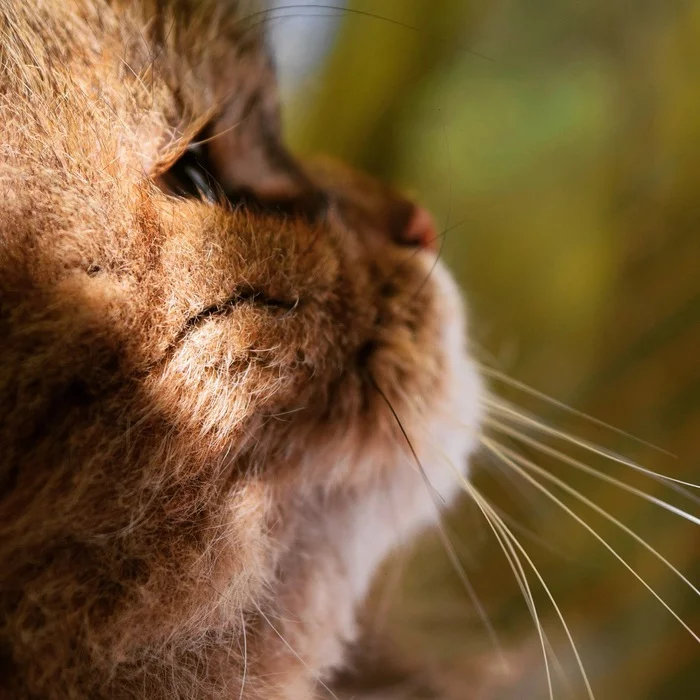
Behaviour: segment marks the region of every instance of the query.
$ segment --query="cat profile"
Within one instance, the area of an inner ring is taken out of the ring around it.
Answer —
[[[0,465],[0,698],[100,698],[301,700],[319,694],[357,636],[356,614],[379,564],[392,549],[432,522],[457,492],[478,435],[480,381],[466,350],[464,315],[457,288],[435,255],[433,227],[425,211],[380,183],[333,163],[299,164],[282,143],[273,73],[265,46],[261,11],[245,3],[208,0],[6,0],[0,7],[2,73],[0,79]]]

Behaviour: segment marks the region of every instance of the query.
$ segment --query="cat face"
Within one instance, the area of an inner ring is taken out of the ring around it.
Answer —
[[[230,648],[250,634],[249,697],[307,697],[308,684],[341,660],[342,643],[353,636],[353,611],[379,561],[393,545],[435,514],[434,490],[448,499],[476,439],[479,383],[465,352],[459,293],[436,258],[433,227],[426,212],[384,186],[332,163],[299,164],[282,143],[272,71],[253,14],[247,19],[236,3],[74,1],[61,3],[9,3],[0,16],[5,36],[0,96],[3,126],[0,172],[0,365],[2,600],[6,614],[0,649],[16,697],[136,697],[136,686],[150,697],[216,697],[240,686],[242,660]],[[276,605],[307,621],[325,620],[322,632],[283,629],[306,660],[301,666],[267,627]]]

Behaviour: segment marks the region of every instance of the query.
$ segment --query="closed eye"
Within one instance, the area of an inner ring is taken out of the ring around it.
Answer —
[[[328,199],[325,193],[311,187],[298,187],[292,196],[266,196],[259,190],[265,190],[262,185],[258,190],[252,185],[233,187],[227,186],[210,154],[209,147],[212,138],[206,138],[206,130],[199,135],[201,139],[190,144],[173,164],[157,178],[156,182],[166,193],[177,197],[198,199],[211,204],[224,204],[236,207],[242,206],[250,210],[276,215],[300,215],[309,220],[317,220],[325,216],[328,206]]]

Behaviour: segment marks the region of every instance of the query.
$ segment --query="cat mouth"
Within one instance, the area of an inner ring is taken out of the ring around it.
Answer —
[[[258,290],[250,289],[243,289],[235,292],[224,300],[210,304],[188,318],[179,332],[174,342],[180,342],[196,329],[202,326],[212,319],[229,316],[237,309],[244,305],[261,307],[267,310],[273,309],[280,312],[279,317],[282,318],[294,312],[300,304],[300,297],[290,301],[270,296]]]

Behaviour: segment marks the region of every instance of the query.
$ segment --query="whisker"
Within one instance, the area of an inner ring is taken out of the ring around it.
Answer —
[[[491,642],[497,652],[503,668],[506,672],[510,673],[510,667],[500,644],[496,631],[489,619],[485,609],[465,571],[450,539],[440,518],[438,518],[437,523],[439,536],[447,554],[449,560],[466,591],[468,596],[488,634]]]
[[[258,26],[274,19],[282,19],[298,17],[325,17],[334,18],[344,14],[378,20],[403,29],[418,33],[424,33],[423,29],[390,17],[369,11],[332,4],[316,4],[299,3],[270,8],[250,13],[240,18],[235,24],[240,24],[254,20],[243,32],[252,31]],[[494,59],[469,48],[459,46],[457,50],[493,63]],[[285,14],[285,11],[307,10],[316,12],[305,12],[294,14]],[[318,10],[325,10],[329,14],[317,12]]]
[[[440,507],[437,501],[438,498],[444,504],[444,499],[431,484],[412,443],[396,411],[386,395],[372,376],[368,375],[369,380],[389,409],[401,432],[408,446],[415,461],[422,479],[426,486],[436,508],[438,516],[436,521],[439,536],[450,562],[463,585],[485,628],[504,668],[509,672],[509,667],[496,633],[481,602],[462,565],[440,517]]]
[[[256,601],[253,601],[253,605],[263,620],[268,624],[275,634],[283,643],[296,659],[308,670],[312,677],[323,689],[327,691],[333,700],[341,700],[337,696],[310,667],[275,626],[267,615],[265,614]],[[243,693],[247,676],[247,667],[248,663],[247,654],[247,634],[242,609],[241,614],[243,635],[244,657],[244,668],[242,680],[242,685],[239,697],[239,700],[243,697]],[[205,584],[222,597],[227,596],[210,583]]]
[[[330,687],[321,680],[313,671],[303,659],[294,649],[285,638],[277,629],[273,624],[269,618],[261,609],[256,602],[252,602],[254,606],[263,619],[293,655],[311,674],[315,680],[323,689],[327,691],[333,700],[340,700],[336,694],[332,691]]]
[[[195,148],[204,145],[224,136],[225,135],[233,131],[244,124],[247,120],[251,118],[249,114],[246,116],[228,127],[205,138],[196,141],[192,141],[189,145],[190,148]]]
[[[433,243],[445,237],[450,233],[456,230],[467,223],[469,219],[462,219],[462,220],[450,226],[443,228],[440,233],[436,234],[432,239],[429,239],[428,243]],[[416,247],[395,267],[390,276],[390,278],[396,276],[410,260],[412,260],[422,252],[422,248]]]
[[[593,467],[573,458],[557,449],[551,447],[542,442],[524,434],[493,418],[487,418],[486,422],[502,433],[514,439],[524,443],[541,452],[557,459],[600,480],[604,481],[641,498],[696,525],[700,525],[700,518],[645,492],[604,473]]]
[[[479,362],[479,369],[482,373],[558,408],[571,414],[585,419],[592,423],[636,442],[675,459],[676,455],[662,448],[590,415],[574,408],[522,382],[517,380],[498,370]]]
[[[440,243],[440,247],[430,268],[427,274],[422,282],[418,287],[414,293],[412,297],[413,298],[417,297],[424,288],[430,279],[441,258],[443,251],[446,238],[442,236],[442,239]]]
[[[525,411],[517,410],[506,402],[487,397],[484,402],[489,408],[509,417],[513,420],[523,423],[597,455],[633,469],[667,485],[690,499],[700,503],[700,498],[684,489],[676,488],[680,485],[700,490],[700,485],[682,480],[652,471],[639,465],[623,456],[596,445],[586,440],[579,438],[547,425]]]
[[[445,231],[449,231],[452,212],[453,194],[452,161],[449,140],[446,126],[443,123],[443,130],[445,139],[447,160],[448,178],[447,210],[446,215],[446,227]],[[430,279],[442,256],[446,239],[444,235],[441,240],[439,249],[431,266],[425,278],[413,295],[413,298],[417,297]]]
[[[373,387],[378,393],[388,408],[398,427],[410,451],[414,461],[419,471],[431,494],[440,499],[444,505],[444,500],[439,493],[430,482],[414,447],[396,411],[383,390],[380,387],[372,375],[368,373],[367,377]]]
[[[240,691],[238,700],[243,700],[243,696],[247,679],[248,662],[247,645],[247,635],[245,619],[242,610],[240,611],[243,640],[243,672]]]
[[[455,467],[451,465],[459,477],[465,489],[474,499],[491,526],[500,529],[506,538],[506,542],[511,541],[526,559],[538,579],[553,607],[561,623],[570,644],[586,687],[590,699],[594,700],[594,696],[581,658],[569,628],[561,611],[549,588],[529,555],[493,508],[473,484],[468,481]],[[552,692],[551,679],[548,671],[548,680],[550,692],[550,697]],[[481,442],[489,449],[487,438],[482,437]],[[552,648],[552,655],[556,661],[557,657]],[[513,553],[517,560],[517,555]]]
[[[685,576],[654,548],[650,545],[639,535],[609,513],[562,480],[510,449],[501,445],[501,449],[512,457],[514,456],[522,463],[527,462],[531,469],[558,486],[581,502],[585,504],[616,525],[624,532],[634,539],[662,562],[693,590],[696,595],[700,596],[700,590],[691,583]]]
[[[556,660],[556,655],[542,627],[527,576],[520,560],[512,546],[492,518],[481,499],[481,495],[474,486],[464,479],[463,484],[464,488],[478,506],[497,540],[509,564],[535,626],[541,646],[547,681],[550,700],[554,700],[553,689],[547,648]]]
[[[551,603],[564,630],[574,655],[585,685],[588,696],[591,700],[595,700],[593,692],[583,662],[568,625],[562,612],[554,597],[539,571],[529,555],[520,542],[497,514],[485,498],[481,497],[483,504],[486,509],[503,530],[504,534],[520,552],[530,566]]]
[[[494,440],[483,437],[482,444],[504,460],[507,464],[517,471],[529,482],[561,508],[600,542],[663,606],[691,635],[694,639],[700,643],[700,638],[682,619],[670,606],[614,548],[593,528],[551,492],[526,471],[526,467],[546,477],[550,477],[546,471]],[[598,509],[599,507],[590,502],[591,507]],[[562,489],[568,486],[561,482]],[[601,514],[610,516],[600,509]],[[687,582],[686,578],[681,575],[682,579]],[[667,564],[675,571],[674,566]],[[695,587],[689,584],[694,591]],[[572,488],[572,492],[578,494]],[[579,498],[585,498],[579,494]]]

